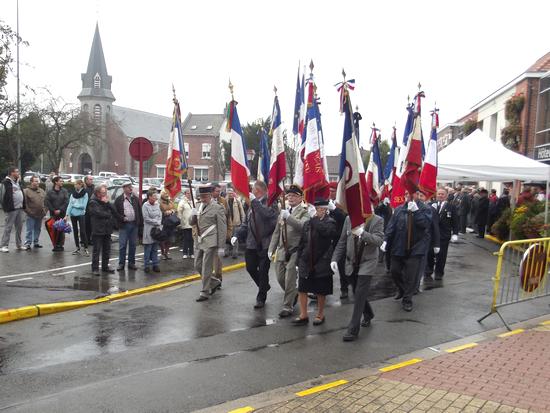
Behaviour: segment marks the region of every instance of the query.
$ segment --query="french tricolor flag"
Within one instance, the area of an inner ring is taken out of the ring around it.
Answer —
[[[405,166],[408,150],[408,140],[413,128],[414,120],[414,108],[413,104],[408,104],[407,109],[408,115],[404,131],[402,144],[397,157],[397,163],[391,186],[392,186],[392,190],[390,200],[390,204],[392,208],[397,208],[405,202],[405,196],[404,198],[405,188],[401,183],[402,176],[405,170]]]
[[[271,160],[269,172],[268,191],[268,205],[272,205],[280,195],[284,193],[284,181],[286,177],[286,161],[283,134],[281,122],[281,113],[278,99],[275,95],[273,108],[271,129],[270,133],[272,137],[271,155],[270,158]]]
[[[439,120],[438,109],[434,109],[432,112],[432,121],[431,134],[427,152],[423,168],[420,177],[419,186],[422,191],[429,199],[437,192],[437,173],[438,169],[437,150],[437,131],[439,124]]]
[[[231,180],[236,191],[245,198],[248,199],[250,191],[249,188],[249,181],[250,171],[247,162],[246,151],[246,147],[236,107],[237,103],[233,98],[227,107],[227,120],[226,129],[231,135],[231,160],[230,164],[231,172]]]
[[[374,126],[372,129],[372,146],[367,172],[367,188],[371,202],[375,206],[377,206],[380,200],[379,198],[382,191],[384,181],[378,139],[377,130]]]
[[[294,137],[297,141],[295,159],[295,168],[294,183],[302,187],[303,185],[303,170],[305,146],[305,132],[304,134],[305,124],[306,107],[305,102],[305,81],[303,73],[302,75],[302,79],[300,83],[300,78],[299,67],[298,69],[296,86],[295,105],[294,112],[293,131]]]

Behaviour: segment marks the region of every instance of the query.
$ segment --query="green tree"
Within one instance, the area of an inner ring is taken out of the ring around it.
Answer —
[[[257,171],[258,167],[258,163],[260,144],[260,131],[262,127],[268,132],[269,132],[271,121],[270,117],[265,119],[261,118],[251,123],[249,123],[242,128],[243,134],[247,150],[254,150],[255,155],[252,161],[248,161],[248,165],[250,170],[251,178],[256,180]],[[271,145],[271,139],[269,139],[269,145]]]
[[[387,160],[389,156],[390,149],[391,149],[390,145],[387,141],[383,140],[382,139],[379,143],[380,154],[381,158],[382,168],[385,168]]]

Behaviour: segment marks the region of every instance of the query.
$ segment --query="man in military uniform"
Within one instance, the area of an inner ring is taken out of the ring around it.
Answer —
[[[268,250],[268,258],[271,260],[275,255],[275,268],[278,282],[284,291],[283,307],[278,316],[283,318],[291,316],[297,299],[297,287],[296,282],[297,278],[296,265],[297,250],[302,232],[303,224],[310,218],[307,210],[302,203],[303,199],[303,193],[301,188],[296,185],[291,185],[287,191],[286,198],[288,202],[289,208],[281,211],[278,223],[273,233]]]
[[[195,300],[199,302],[207,300],[221,285],[221,280],[213,276],[213,267],[215,257],[224,255],[224,249],[227,229],[225,211],[221,205],[212,201],[212,187],[208,186],[201,186],[199,190],[200,205],[198,211],[193,207],[189,221],[189,225],[196,225],[198,230],[197,234],[195,268],[202,276],[202,288],[199,297]]]
[[[224,208],[224,212],[226,219],[227,224],[230,224],[227,222],[228,218],[228,206],[227,201],[221,194],[221,185],[217,182],[212,182],[211,186],[212,188],[212,202],[220,205]],[[214,260],[214,264],[213,269],[214,273],[214,277],[222,281],[222,264],[221,257],[226,256],[225,252],[222,256],[215,255]],[[230,234],[228,234],[226,228],[226,241],[230,240]],[[225,249],[225,243],[224,246]]]

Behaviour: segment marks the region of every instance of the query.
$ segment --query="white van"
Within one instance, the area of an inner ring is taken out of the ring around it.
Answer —
[[[115,176],[117,176],[117,173],[113,172],[104,171],[100,171],[98,176],[108,178]]]

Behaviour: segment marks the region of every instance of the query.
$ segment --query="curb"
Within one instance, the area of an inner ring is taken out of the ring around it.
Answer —
[[[200,274],[194,274],[168,281],[150,285],[148,286],[110,295],[95,299],[54,303],[39,304],[4,310],[0,310],[0,324],[62,312],[85,307],[132,297],[139,295],[156,291],[178,285],[200,280]],[[245,268],[245,262],[239,263],[221,268],[223,273]]]

